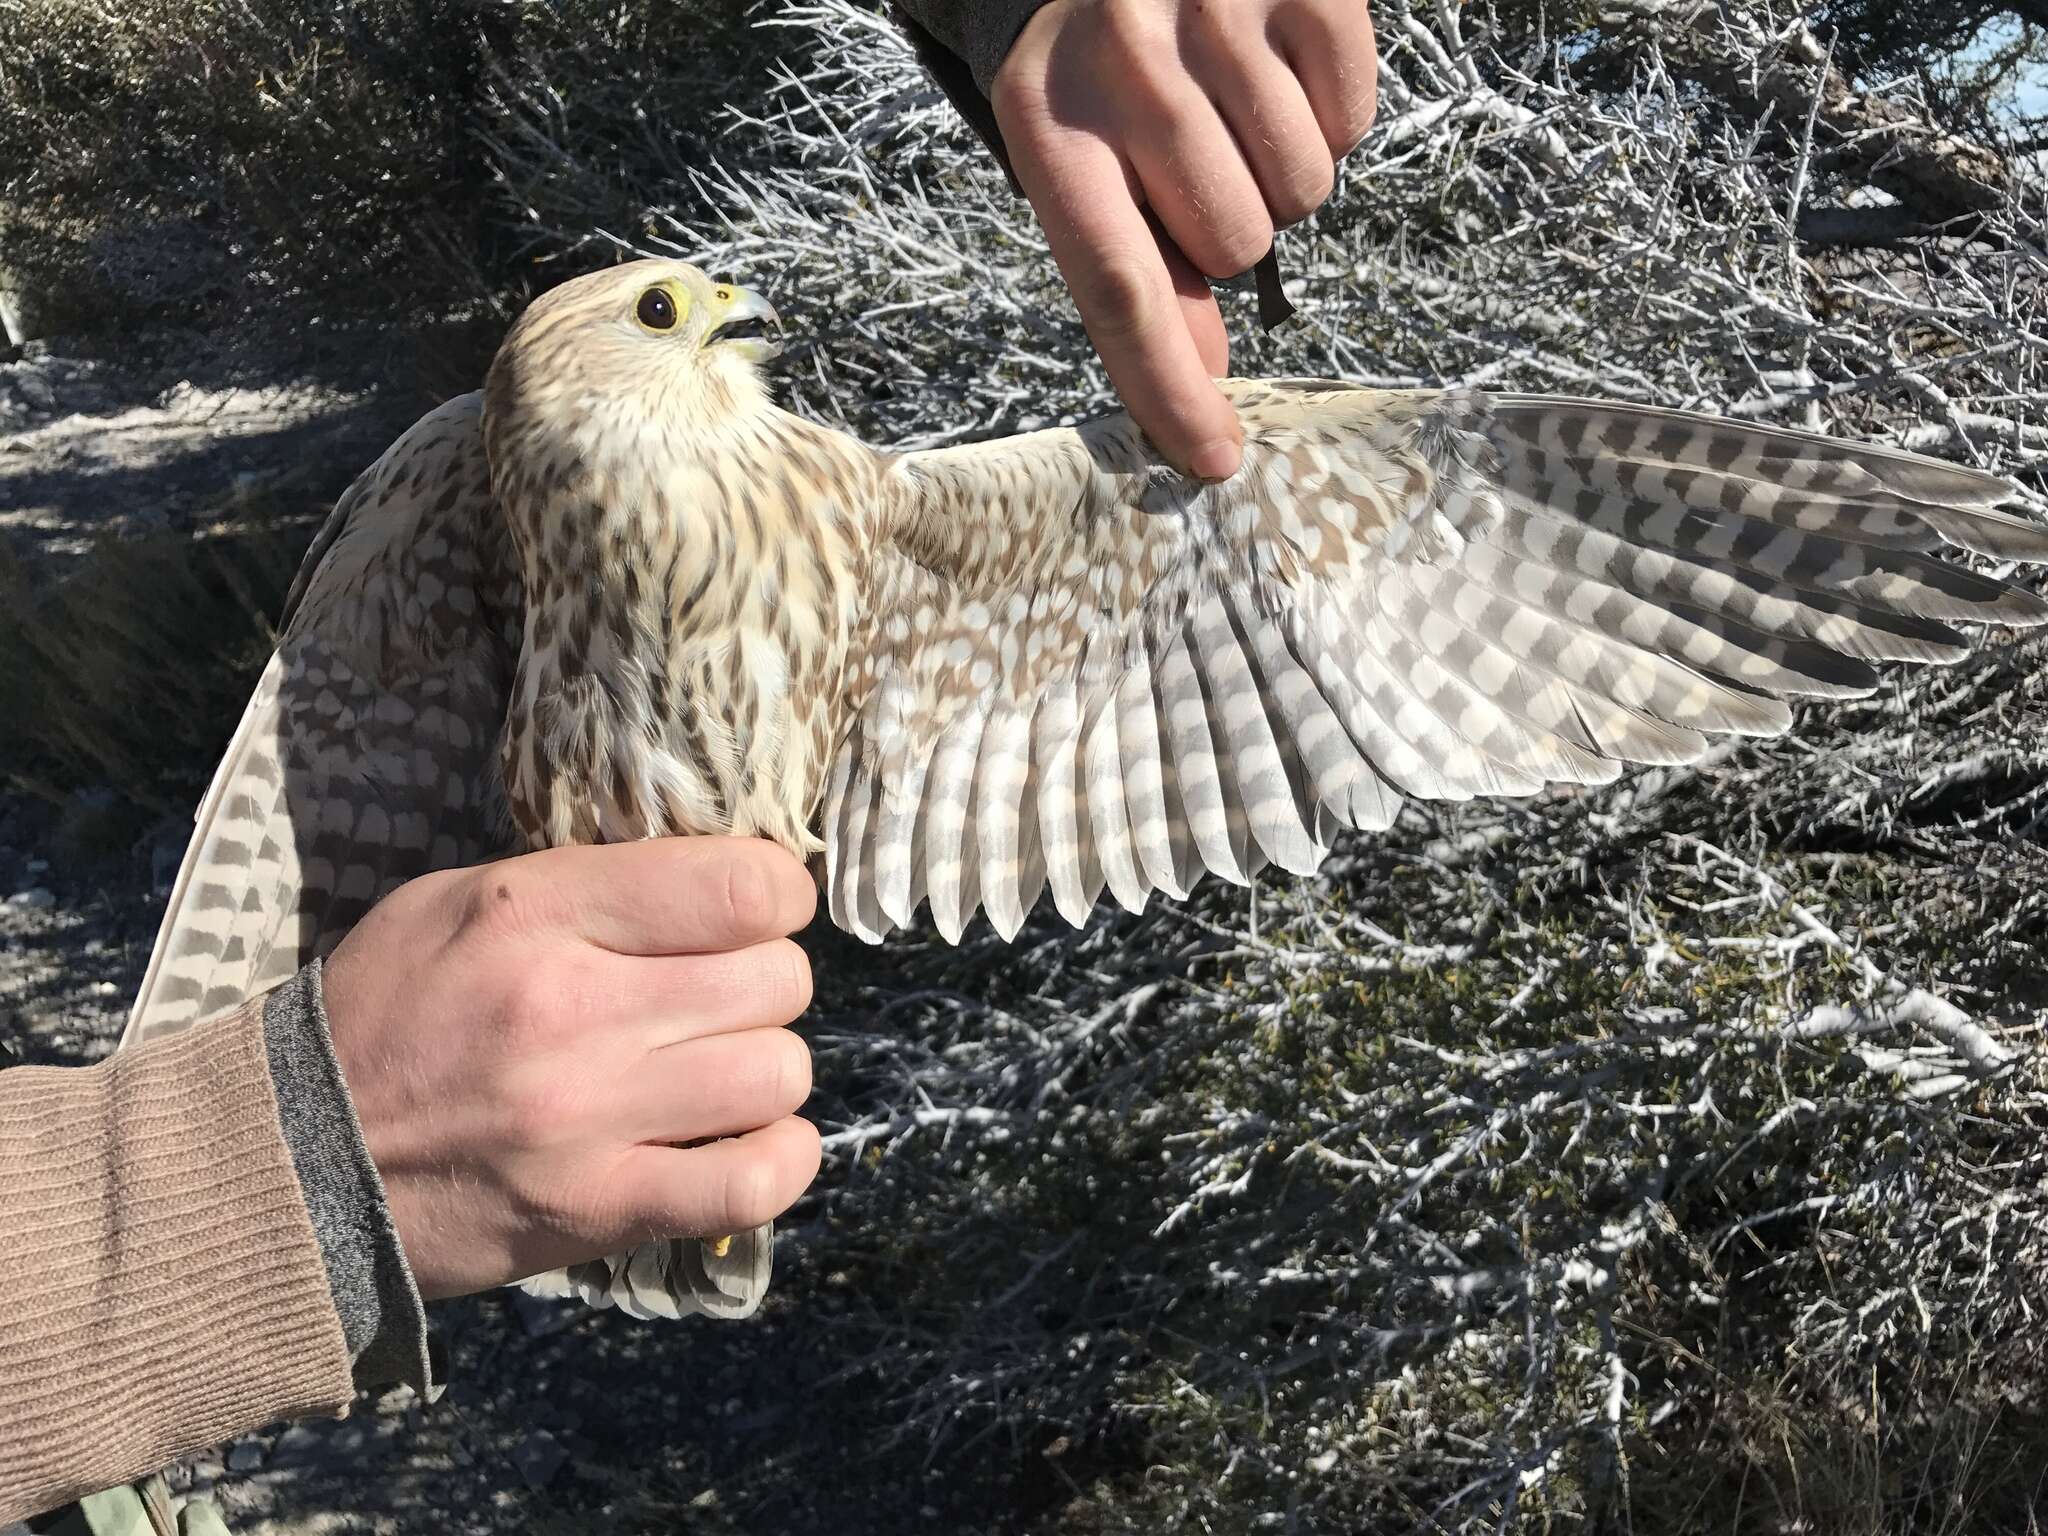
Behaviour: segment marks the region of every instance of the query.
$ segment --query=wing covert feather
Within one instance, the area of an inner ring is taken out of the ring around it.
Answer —
[[[930,891],[942,934],[955,938],[979,897],[1002,933],[1014,933],[1044,880],[1067,919],[1082,923],[1104,886],[1127,908],[1209,872],[1242,884],[1267,863],[1312,870],[1341,826],[1387,827],[1405,796],[1452,799],[1611,781],[1625,763],[1683,763],[1699,757],[1712,733],[1777,734],[1792,722],[1787,699],[1865,694],[1881,661],[1952,662],[1968,651],[1956,624],[2048,622],[2048,601],[1939,553],[2048,560],[2048,528],[2000,505],[2012,488],[1995,476],[1895,450],[1659,408],[1556,397],[1367,389],[1324,380],[1225,383],[1247,430],[1244,468],[1222,486],[1190,483],[1159,461],[1127,417],[901,457],[892,463],[872,566],[862,694],[834,781],[858,787],[827,818],[832,916],[862,938],[878,939]],[[942,837],[877,843],[857,808],[870,801]],[[913,802],[937,793],[954,804],[919,818]],[[988,753],[970,773],[960,753]]]

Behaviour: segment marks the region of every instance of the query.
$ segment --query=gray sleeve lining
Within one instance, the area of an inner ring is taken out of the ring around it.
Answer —
[[[1047,0],[896,0],[897,5],[936,41],[966,65],[976,86],[985,98],[989,94],[996,73],[1025,24]]]
[[[321,964],[316,960],[271,994],[264,1007],[265,1044],[283,1130],[319,1245],[359,1388],[371,1388],[403,1382],[428,1398],[435,1394],[424,1308],[389,1211],[382,1182],[370,1157],[332,1045],[321,994]]]

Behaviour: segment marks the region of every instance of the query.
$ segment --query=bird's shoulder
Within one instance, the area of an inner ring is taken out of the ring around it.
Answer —
[[[345,491],[308,549],[279,623],[285,642],[316,632],[378,648],[394,645],[434,652],[470,648],[483,636],[516,645],[520,592],[516,557],[508,528],[493,499],[482,431],[482,395],[473,391],[437,406],[405,431]]]

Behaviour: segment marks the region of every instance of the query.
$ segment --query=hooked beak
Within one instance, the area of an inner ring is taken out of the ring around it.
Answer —
[[[710,342],[732,348],[750,362],[764,362],[776,357],[782,350],[780,319],[772,305],[765,299],[748,289],[728,286],[719,289],[718,310],[706,338]]]

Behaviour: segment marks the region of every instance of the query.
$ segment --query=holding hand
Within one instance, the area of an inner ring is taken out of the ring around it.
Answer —
[[[1276,230],[1307,216],[1329,196],[1334,166],[1370,129],[1376,98],[1376,53],[1364,0],[1050,0],[1025,24],[994,78],[990,100],[1015,170],[1114,384],[1135,419],[1166,458],[1202,479],[1225,479],[1238,468],[1243,438],[1234,413],[1210,379],[1227,370],[1228,345],[1217,304],[1203,279],[1241,274],[1265,256]]]
[[[415,1279],[427,1298],[473,1292],[665,1236],[709,1236],[746,1230],[783,1212],[813,1180],[821,1160],[817,1131],[793,1113],[810,1094],[810,1051],[788,1028],[812,996],[807,957],[787,936],[811,920],[816,888],[800,862],[771,844],[733,838],[694,838],[548,851],[414,880],[377,905],[326,962],[322,988],[336,1052]]]

